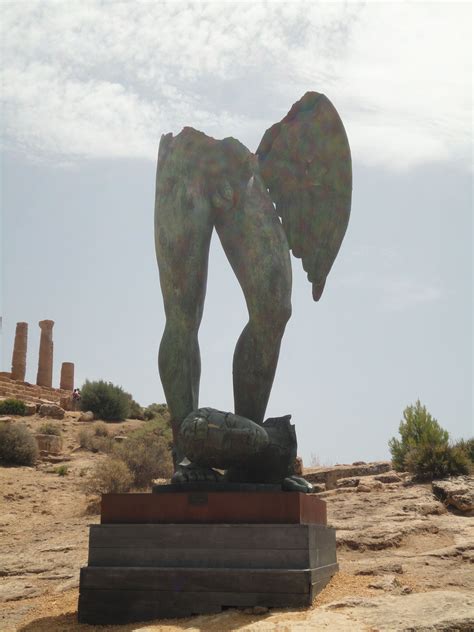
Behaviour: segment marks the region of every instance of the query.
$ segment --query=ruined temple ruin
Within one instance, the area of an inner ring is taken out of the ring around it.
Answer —
[[[12,359],[11,372],[0,371],[0,398],[12,398],[19,399],[28,403],[51,403],[60,404],[66,409],[68,405],[74,388],[74,362],[63,362],[61,366],[60,387],[55,389],[52,385],[53,361],[53,343],[52,332],[55,321],[49,320],[41,320],[39,324],[41,331],[37,377],[36,384],[25,383],[27,356],[28,334],[28,322],[17,322],[16,327]]]

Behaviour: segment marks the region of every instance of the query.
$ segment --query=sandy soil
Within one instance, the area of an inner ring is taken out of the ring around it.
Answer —
[[[61,424],[63,431],[65,459],[62,463],[41,463],[35,468],[0,468],[0,630],[7,632],[113,630],[150,632],[184,630],[258,630],[329,629],[354,630],[385,629],[365,626],[363,618],[357,618],[357,604],[370,603],[383,614],[384,599],[401,599],[418,607],[411,596],[432,591],[444,591],[437,600],[446,599],[448,603],[457,594],[467,603],[463,596],[474,590],[474,576],[472,562],[474,558],[474,519],[448,512],[433,496],[429,485],[407,486],[402,483],[374,486],[369,493],[358,493],[352,488],[325,493],[330,523],[337,528],[340,572],[316,599],[310,610],[273,610],[261,616],[250,615],[238,610],[230,610],[218,615],[117,626],[89,626],[76,623],[79,568],[87,563],[88,525],[99,521],[98,515],[87,513],[87,503],[81,487],[88,470],[103,456],[78,449],[77,432],[91,424],[77,421],[77,415],[69,415]],[[114,432],[122,433],[141,422],[110,425]],[[335,609],[332,604],[349,598],[358,600]],[[59,476],[57,469],[60,464],[68,465],[67,476]],[[28,418],[28,425],[36,428],[43,420]],[[457,607],[456,616],[469,616],[462,609]]]

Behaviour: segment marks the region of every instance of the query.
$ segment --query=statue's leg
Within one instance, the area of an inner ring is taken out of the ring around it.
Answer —
[[[263,421],[277,365],[281,341],[287,322],[291,314],[291,267],[288,244],[281,223],[260,177],[256,174],[244,189],[240,199],[232,210],[218,212],[216,219],[216,229],[227,256],[243,290],[249,314],[249,320],[238,341],[234,354],[233,373],[235,413],[259,423]]]
[[[206,199],[185,191],[185,185],[178,183],[175,187],[158,195],[155,214],[155,234],[156,250],[166,317],[166,323],[159,351],[159,371],[171,417],[173,434],[173,458],[176,466],[185,456],[180,445],[179,432],[181,423],[190,412],[198,408],[198,401],[200,377],[200,354],[198,342],[198,331],[202,316],[206,288],[209,248],[213,225],[209,205]]]

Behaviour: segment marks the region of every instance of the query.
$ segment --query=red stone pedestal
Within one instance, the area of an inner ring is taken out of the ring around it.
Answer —
[[[131,494],[106,494],[102,496],[101,524],[183,523],[234,524],[244,523],[253,524],[327,524],[326,503],[315,496],[296,492],[178,492],[163,494],[137,493]]]
[[[92,624],[122,623],[168,617],[182,617],[199,614],[220,612],[224,607],[297,607],[310,606],[314,597],[327,583],[337,570],[335,530],[326,526],[325,502],[314,496],[291,492],[268,491],[260,492],[173,492],[158,494],[106,494],[102,500],[101,525],[91,525],[88,566],[81,569],[79,606],[79,621]]]

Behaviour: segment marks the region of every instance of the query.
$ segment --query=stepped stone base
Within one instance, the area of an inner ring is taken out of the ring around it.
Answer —
[[[0,372],[0,399],[7,398],[12,398],[31,403],[51,403],[60,404],[61,399],[71,399],[71,392],[64,390],[36,385],[12,379],[10,373],[6,372]]]
[[[178,495],[177,506],[183,508],[183,497],[194,494],[136,494],[104,496],[102,524],[90,526],[89,557],[88,566],[81,569],[79,608],[79,621],[91,624],[121,623],[218,612],[227,607],[299,607],[310,606],[314,597],[337,571],[335,530],[326,526],[325,511],[321,513],[320,499],[295,492],[216,492],[224,506],[233,498],[236,521],[199,523],[190,518],[188,523],[174,524],[164,518],[144,524],[120,524],[107,522],[107,503],[115,500],[110,496],[128,496],[133,509],[139,495],[153,497],[152,503],[169,501]],[[265,496],[278,507],[278,495],[281,502],[280,507],[296,507],[300,502],[315,503],[314,519],[305,523],[301,516],[292,523],[266,523]],[[261,523],[244,523],[238,520],[239,507],[243,511],[251,496],[256,496],[263,508]],[[125,511],[126,501],[122,498],[120,502]],[[211,513],[219,508],[211,504]]]

